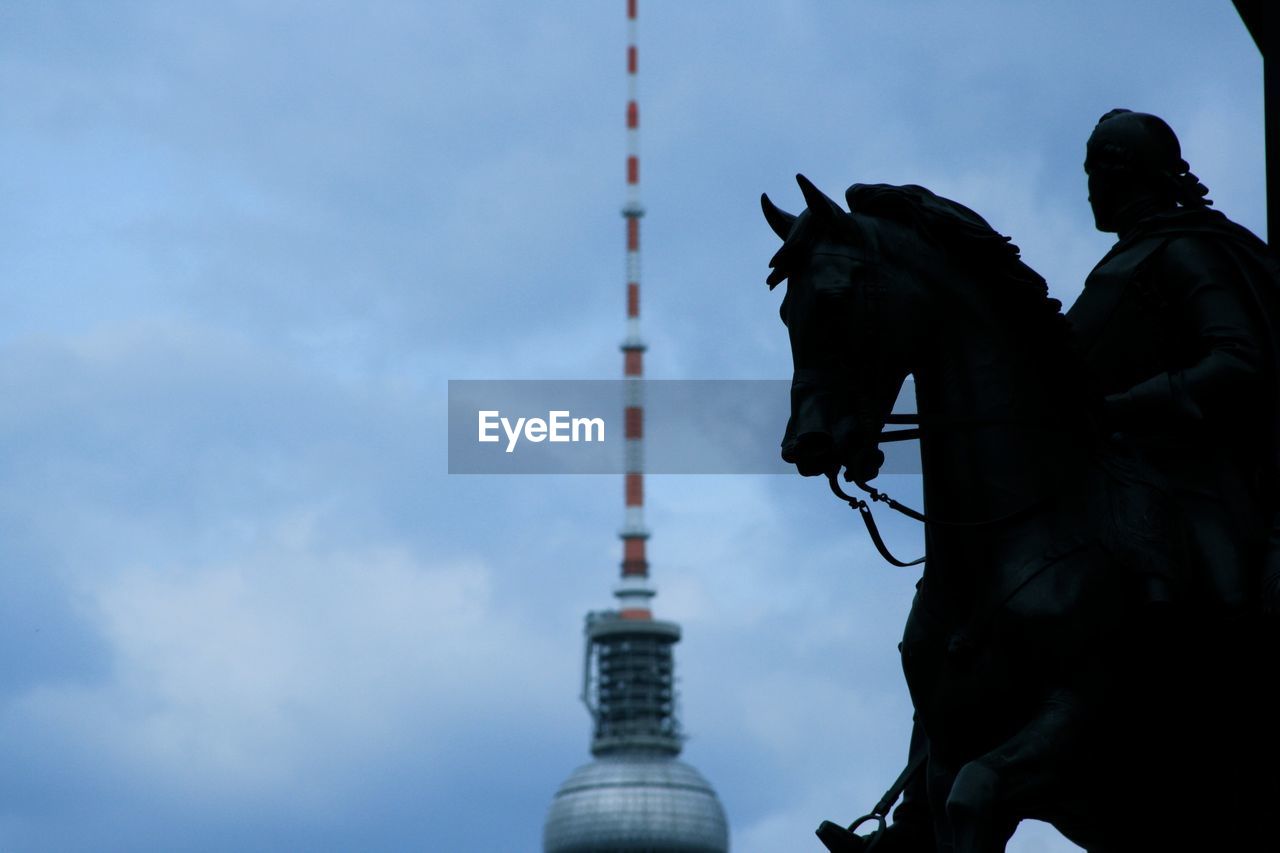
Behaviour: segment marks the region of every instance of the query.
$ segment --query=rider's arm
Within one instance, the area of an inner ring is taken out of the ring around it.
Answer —
[[[1247,283],[1236,280],[1241,274],[1228,256],[1205,239],[1185,237],[1173,240],[1164,247],[1153,283],[1170,306],[1182,333],[1191,337],[1194,362],[1143,381],[1127,391],[1107,398],[1108,415],[1121,427],[1156,427],[1173,422],[1194,422],[1246,412],[1261,390],[1263,339],[1244,301]]]

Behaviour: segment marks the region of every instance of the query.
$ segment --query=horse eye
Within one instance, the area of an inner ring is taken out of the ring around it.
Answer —
[[[848,265],[820,277],[815,283],[814,291],[819,298],[841,300],[850,297],[859,283],[861,269],[860,265]]]

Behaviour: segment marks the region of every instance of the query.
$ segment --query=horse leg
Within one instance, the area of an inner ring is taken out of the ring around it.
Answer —
[[[1017,825],[1017,820],[1009,817],[1002,807],[1002,768],[994,768],[987,755],[963,766],[956,775],[944,808],[951,831],[953,850],[957,853],[1003,853]]]
[[[1062,779],[1083,720],[1081,704],[1075,692],[1059,688],[1047,696],[1032,719],[1015,735],[990,752],[965,764],[956,775],[945,805],[955,853],[1002,853],[1021,818],[1043,812],[1049,804],[1060,804]]]

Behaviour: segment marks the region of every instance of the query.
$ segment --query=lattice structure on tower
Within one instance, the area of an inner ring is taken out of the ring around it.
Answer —
[[[680,637],[679,625],[651,619],[640,621],[620,618],[611,612],[589,614],[587,622],[587,653],[584,668],[584,699],[595,725],[592,747],[593,754],[600,755],[621,751],[642,749],[674,755],[680,752],[682,741],[676,710],[673,645]]]

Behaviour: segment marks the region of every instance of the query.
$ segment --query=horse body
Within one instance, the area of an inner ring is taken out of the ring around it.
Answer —
[[[790,279],[781,313],[790,333],[796,373],[783,457],[811,476],[844,468],[859,483],[876,474],[879,436],[906,375],[915,379],[926,515],[926,564],[903,636],[903,666],[918,719],[930,739],[929,792],[939,849],[959,853],[1001,852],[1020,818],[1042,818],[1091,851],[1131,849],[1135,843],[1158,843],[1159,822],[1117,807],[1118,790],[1102,782],[1109,741],[1102,735],[1129,660],[1118,653],[1150,605],[1166,593],[1178,561],[1175,532],[1156,495],[1103,448],[1091,426],[1089,401],[1075,378],[1060,307],[1012,247],[972,211],[917,187],[854,186],[847,213],[801,177],[808,209],[794,218],[765,202],[766,216],[785,242],[771,263],[770,285]]]

